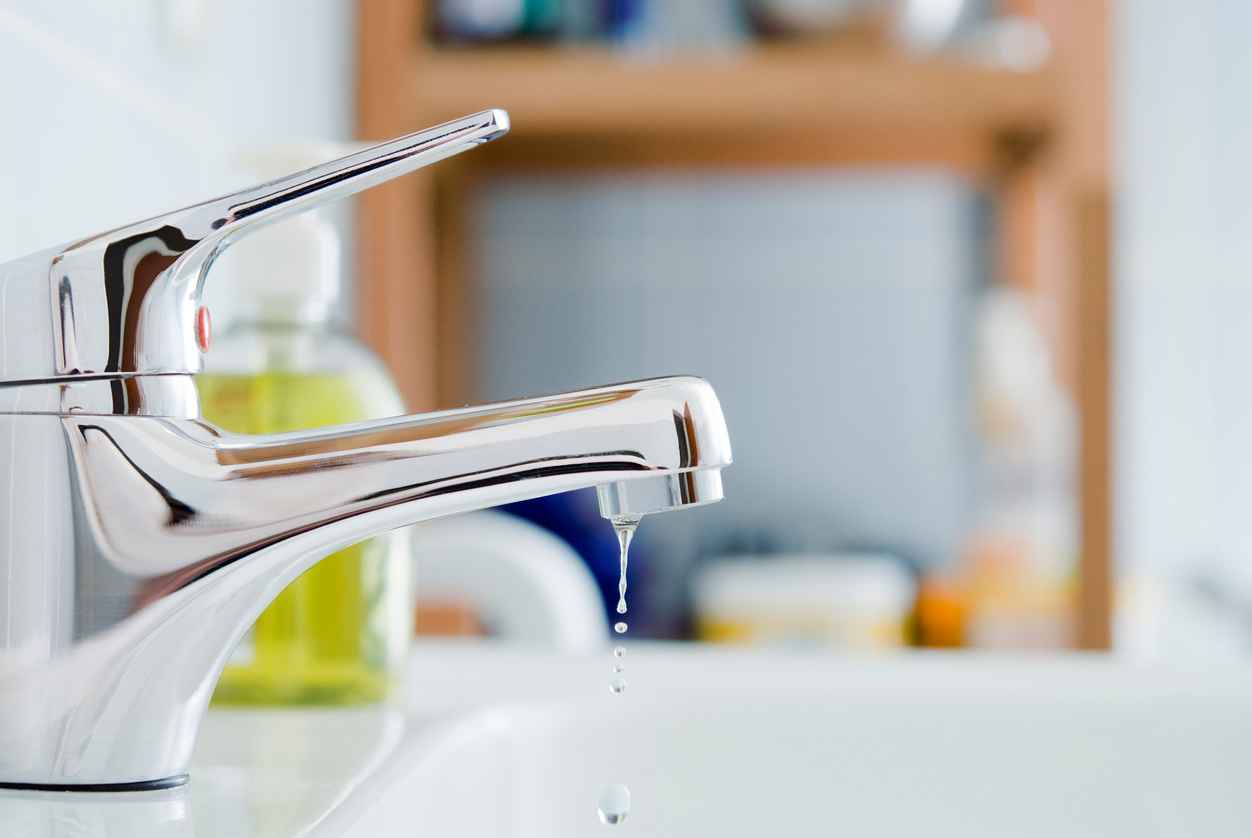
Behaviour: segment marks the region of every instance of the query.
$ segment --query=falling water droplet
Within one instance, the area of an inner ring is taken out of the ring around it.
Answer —
[[[607,825],[617,825],[623,822],[629,814],[631,806],[631,792],[624,784],[613,784],[605,787],[600,796],[598,806],[598,813],[601,821]]]
[[[627,613],[626,593],[627,587],[628,552],[630,543],[640,520],[639,516],[619,516],[612,521],[620,545],[620,573],[618,589],[619,597],[615,610],[620,616]],[[624,784],[613,784],[605,787],[600,796],[597,811],[602,822],[607,825],[619,825],[626,819],[631,807],[631,793]],[[622,675],[625,646],[618,645],[613,648],[613,671],[616,675],[609,683],[610,693],[620,695],[627,689],[627,682]],[[625,621],[614,622],[613,630],[619,635],[626,634],[628,626]]]
[[[628,557],[629,547],[641,518],[637,516],[617,516],[612,522],[619,544],[620,551],[619,556],[620,575],[618,588],[619,598],[616,608],[617,614],[624,614],[628,611],[626,602]]]

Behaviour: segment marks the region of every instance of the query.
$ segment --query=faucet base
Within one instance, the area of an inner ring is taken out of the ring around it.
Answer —
[[[178,787],[187,783],[189,778],[187,773],[158,780],[120,783],[86,784],[60,784],[14,783],[0,782],[0,790],[12,790],[62,792],[134,792],[164,790]]]

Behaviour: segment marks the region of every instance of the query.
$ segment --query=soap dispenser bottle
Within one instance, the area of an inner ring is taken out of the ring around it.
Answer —
[[[213,308],[233,310],[232,324],[216,338],[197,382],[204,417],[227,431],[251,434],[286,432],[402,414],[405,406],[381,361],[340,328],[340,243],[336,229],[315,212],[305,212],[239,242],[223,255],[213,270],[226,294]],[[343,549],[308,570],[274,600],[241,643],[223,673],[213,698],[216,703],[333,705],[371,702],[387,696],[407,650],[412,627],[407,530],[399,530]],[[321,161],[280,156],[270,161],[284,171]]]

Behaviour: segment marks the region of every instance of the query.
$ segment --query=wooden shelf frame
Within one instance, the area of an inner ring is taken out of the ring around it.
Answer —
[[[465,307],[464,201],[475,176],[502,168],[535,170],[691,167],[942,166],[975,178],[999,195],[995,272],[1047,302],[1047,323],[1063,375],[1079,405],[1082,442],[1080,472],[1081,548],[1077,646],[1103,650],[1111,646],[1112,562],[1111,362],[1108,341],[1111,312],[1108,129],[1108,0],[999,0],[1006,11],[1035,16],[1046,26],[1054,45],[1054,60],[1047,69],[1031,72],[991,69],[947,58],[911,58],[862,45],[833,47],[789,45],[648,58],[588,46],[445,48],[429,44],[422,0],[358,0],[358,136],[367,140],[393,136],[487,107],[507,107],[514,123],[509,139],[366,193],[361,201],[359,309],[362,333],[392,368],[412,409],[455,404],[463,399],[467,344],[457,322]]]
[[[947,59],[916,60],[864,47],[837,51],[802,46],[771,47],[646,59],[602,48],[427,49],[415,63],[416,106],[432,123],[491,106],[507,106],[514,123],[509,142],[487,149],[475,166],[549,167],[846,165],[853,161],[894,165],[941,165],[975,173],[992,172],[1043,141],[1059,109],[1055,78],[1049,71],[1023,72],[990,69]]]
[[[508,104],[520,135],[588,138],[608,135],[690,137],[700,141],[715,133],[746,133],[758,136],[785,136],[803,132],[857,129],[921,130],[959,128],[984,135],[1040,133],[1055,121],[1057,109],[1056,80],[1048,70],[1025,72],[995,69],[943,58],[913,58],[875,48],[834,49],[805,46],[759,46],[730,51],[643,57],[599,47],[431,49],[418,58],[416,107],[435,118],[449,118],[478,107]]]

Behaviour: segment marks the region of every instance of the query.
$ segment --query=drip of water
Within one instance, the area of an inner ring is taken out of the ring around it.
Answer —
[[[619,543],[620,552],[619,557],[620,570],[618,590],[619,598],[616,608],[618,615],[627,613],[626,593],[627,586],[628,553],[630,544],[641,518],[637,516],[620,516],[611,520]]]
[[[629,814],[631,806],[631,794],[627,786],[620,784],[613,784],[605,787],[600,796],[598,804],[598,813],[602,822],[608,825],[617,825],[622,823]]]
[[[640,520],[639,516],[621,516],[613,519],[612,523],[619,542],[620,556],[619,598],[615,610],[620,616],[627,613],[626,591],[627,587],[628,551],[634,534]],[[624,822],[630,810],[631,796],[629,789],[623,784],[612,784],[604,788],[599,799],[598,812],[600,819],[605,825],[617,825]],[[615,695],[621,695],[627,688],[627,682],[623,676],[625,648],[621,644],[613,648],[613,671],[615,675],[609,684],[610,692]],[[625,634],[628,628],[626,621],[617,621],[613,627],[618,636]]]

